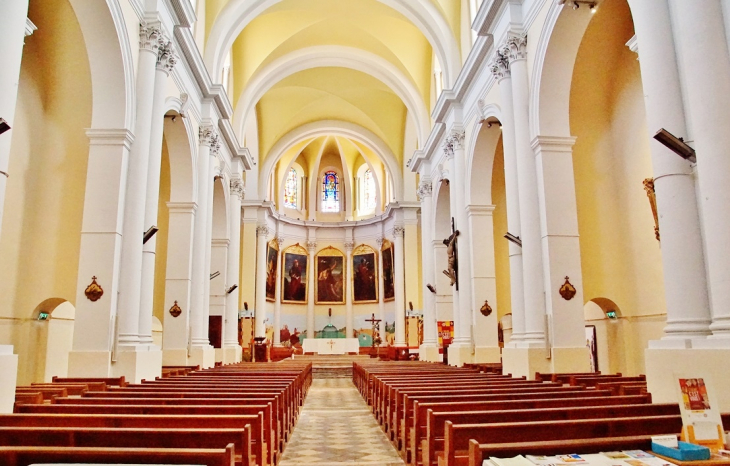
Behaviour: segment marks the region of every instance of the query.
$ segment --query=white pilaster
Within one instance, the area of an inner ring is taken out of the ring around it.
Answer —
[[[7,121],[12,128],[14,121],[23,48],[26,26],[26,20],[28,9],[29,0],[17,0],[10,2],[4,2],[0,19],[0,67],[1,71],[0,76],[0,117]],[[8,176],[9,158],[12,136],[12,129],[0,136],[0,235],[1,233],[5,194]]]
[[[397,225],[393,227],[394,243],[394,251],[395,297],[395,346],[406,346],[405,335],[405,267],[404,258],[405,254],[404,247],[404,237],[405,229],[403,225]]]
[[[209,158],[209,163],[207,197],[208,214],[206,218],[206,230],[204,267],[206,271],[206,278],[204,281],[204,311],[207,315],[202,321],[204,328],[203,333],[209,341],[209,317],[211,315],[211,287],[213,283],[219,284],[224,279],[225,267],[218,268],[219,263],[216,263],[216,269],[212,269],[213,260],[213,249],[222,247],[220,241],[213,241],[213,216],[214,188],[217,177],[220,175],[218,168],[219,167],[218,150],[214,154],[211,150],[212,157]],[[211,280],[210,275],[217,271],[222,274]]]
[[[448,168],[445,178],[449,185],[449,198],[450,218],[455,222],[456,213],[458,209],[457,198],[455,191],[459,189],[455,187],[457,182],[455,177],[456,171],[453,146],[449,144],[448,137],[444,141],[443,147],[445,159],[445,164]],[[459,304],[460,298],[459,288],[455,285],[451,285],[452,301],[452,314],[454,325],[454,340],[460,333],[460,329],[462,324]]]
[[[385,305],[384,296],[385,290],[383,270],[383,262],[382,247],[384,240],[383,236],[377,239],[377,244],[381,251],[379,265],[379,284],[378,317],[381,321],[380,326],[381,347],[387,345],[385,334]]]
[[[4,375],[0,380],[0,414],[10,414],[14,412],[15,396],[18,367],[18,355],[13,354],[13,345],[0,345],[0,373]]]
[[[346,254],[346,261],[345,265],[346,273],[346,283],[345,288],[350,290],[345,293],[346,297],[346,338],[352,338],[354,334],[353,309],[353,296],[354,292],[353,287],[353,275],[352,252],[355,245],[351,239],[344,243]]]
[[[266,272],[267,260],[266,256],[267,250],[267,240],[269,233],[269,229],[267,225],[262,223],[258,225],[256,230],[257,234],[256,285],[255,325],[254,333],[255,337],[266,337],[265,329],[266,309]]]
[[[280,332],[281,328],[281,284],[284,270],[282,262],[283,258],[282,250],[284,238],[278,236],[276,239],[279,249],[277,253],[278,258],[277,261],[277,266],[276,275],[277,279],[275,283],[274,324],[273,325],[274,333],[274,346],[281,346]]]
[[[242,350],[238,340],[238,317],[239,313],[238,304],[239,300],[240,274],[241,215],[241,202],[243,198],[243,181],[238,170],[236,170],[230,182],[229,212],[230,238],[230,243],[228,248],[226,298],[226,306],[224,324],[224,364],[239,362],[242,360]],[[228,291],[232,286],[237,286],[233,291]]]
[[[435,362],[439,360],[439,354],[437,328],[435,309],[435,295],[426,287],[427,283],[435,287],[434,264],[434,257],[432,253],[433,229],[432,183],[430,177],[422,174],[418,190],[418,194],[421,204],[421,234],[422,246],[421,263],[424,283],[422,288],[423,300],[423,342],[419,349],[419,360]]]
[[[307,324],[307,334],[306,338],[314,338],[315,332],[315,316],[314,312],[315,294],[315,280],[317,279],[316,272],[315,256],[317,245],[316,241],[311,236],[306,245],[309,254],[308,259],[307,285],[308,287],[307,312],[306,320]]]

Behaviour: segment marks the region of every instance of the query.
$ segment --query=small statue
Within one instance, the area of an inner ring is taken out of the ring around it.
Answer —
[[[443,240],[443,244],[447,245],[448,266],[447,270],[443,270],[443,273],[450,278],[450,286],[453,286],[457,281],[457,271],[458,263],[457,265],[456,246],[456,239],[459,234],[459,230],[455,230],[448,238]]]

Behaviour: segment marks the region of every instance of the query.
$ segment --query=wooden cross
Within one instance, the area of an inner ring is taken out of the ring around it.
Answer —
[[[366,322],[371,322],[372,324],[372,345],[370,346],[374,347],[375,345],[376,331],[379,331],[379,324],[381,321],[381,319],[375,319],[374,313],[372,313],[372,315],[371,319],[365,319]]]
[[[334,343],[332,339],[328,342],[328,343],[330,347],[331,352],[333,349],[333,347]]]

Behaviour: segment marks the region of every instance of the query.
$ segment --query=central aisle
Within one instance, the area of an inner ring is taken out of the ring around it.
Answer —
[[[280,466],[310,465],[325,466],[345,465],[349,466],[364,465],[403,466],[404,462],[380,428],[371,412],[350,379],[344,378],[331,378],[329,379],[315,379],[308,393],[296,426],[283,454]]]

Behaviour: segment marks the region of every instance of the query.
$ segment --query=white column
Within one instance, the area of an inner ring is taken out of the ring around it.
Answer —
[[[346,338],[352,338],[354,334],[353,330],[354,328],[353,305],[353,275],[352,252],[355,245],[353,241],[346,241],[344,245],[346,252],[346,261],[345,265],[346,271],[346,282],[345,286],[346,294]]]
[[[279,249],[277,253],[278,258],[277,263],[275,290],[274,317],[273,330],[274,328],[274,346],[281,346],[280,332],[281,328],[281,287],[283,268],[283,254],[281,253],[284,241],[283,237],[277,237],[276,239]]]
[[[383,261],[382,246],[384,242],[384,237],[380,237],[376,240],[381,252],[380,254],[379,269],[379,280],[378,287],[379,285],[378,318],[381,320],[379,330],[381,341],[381,346],[386,346],[387,342],[385,336],[385,306],[384,295],[385,289],[383,271]]]
[[[267,240],[269,232],[269,227],[265,224],[259,224],[256,229],[257,235],[256,279],[256,294],[255,317],[255,329],[254,333],[255,337],[266,337],[264,319],[266,319],[266,274],[267,260],[266,256],[267,250]]]
[[[688,347],[691,339],[708,335],[711,318],[709,304],[706,273],[695,185],[691,164],[652,138],[650,144],[660,230],[663,273],[667,312],[667,324],[664,330],[665,336],[662,342],[650,341],[650,347]],[[689,137],[684,110],[668,0],[631,0],[631,8],[639,47],[641,72],[649,133],[653,134],[662,127],[680,137]]]
[[[536,162],[529,135],[529,91],[526,55],[527,38],[525,34],[509,38],[503,52],[508,59],[511,72],[512,98],[514,117],[515,146],[519,196],[519,208],[522,248],[525,324],[525,332],[522,340],[528,345],[543,346],[545,338],[545,310],[541,237]]]
[[[397,225],[393,227],[394,243],[394,247],[395,301],[395,346],[406,346],[405,335],[405,294],[404,285],[405,287],[404,238],[405,228],[401,225]]]
[[[201,321],[204,326],[204,333],[207,339],[209,335],[209,320],[211,305],[211,286],[213,281],[209,278],[213,272],[218,271],[223,275],[224,271],[217,268],[213,271],[212,266],[213,248],[221,245],[215,244],[212,237],[213,223],[213,213],[214,189],[216,178],[219,174],[219,170],[218,151],[209,158],[209,164],[207,196],[207,200],[208,214],[206,218],[205,262],[204,263],[204,268],[206,272],[206,278],[204,282],[204,312],[206,315]],[[222,277],[219,277],[213,280],[219,280]]]
[[[308,240],[306,246],[309,254],[308,261],[307,283],[308,289],[307,312],[306,320],[307,324],[307,338],[314,338],[315,334],[315,316],[314,312],[315,298],[315,280],[317,279],[316,270],[315,255],[317,244],[314,240]]]
[[[421,259],[423,279],[423,342],[419,350],[419,359],[434,362],[438,360],[438,340],[435,310],[435,295],[426,287],[427,283],[435,287],[434,264],[434,256],[432,252],[433,228],[432,184],[429,176],[422,174],[418,190],[419,197],[421,204],[421,232],[422,250]]]
[[[506,203],[508,229],[510,234],[520,237],[521,233],[519,194],[517,174],[517,162],[514,123],[514,113],[512,99],[512,83],[508,59],[498,52],[491,66],[491,71],[499,83],[500,101],[503,116],[502,127],[502,133],[505,179]],[[510,295],[513,327],[513,331],[510,341],[507,345],[512,346],[524,337],[525,327],[525,316],[522,253],[522,248],[513,242],[509,242],[508,249],[509,253],[510,279],[511,286]]]
[[[0,345],[0,370],[3,376],[0,380],[0,414],[9,414],[13,413],[15,401],[15,396],[18,368],[18,355],[13,354],[13,345]]]
[[[226,294],[226,306],[224,324],[224,363],[241,361],[242,349],[239,344],[238,337],[239,294],[240,280],[239,274],[240,268],[241,218],[241,203],[243,196],[243,183],[240,173],[236,170],[230,182],[229,214],[230,236],[230,243],[228,248],[227,271],[226,275],[227,279],[226,291],[234,285],[238,288]]]
[[[453,147],[449,146],[448,139],[445,139],[443,148],[446,162],[444,165],[448,167],[448,172],[445,178],[449,183],[450,221],[455,218],[458,209],[457,198],[455,191],[459,188],[456,188],[456,171]],[[452,299],[452,316],[454,324],[454,340],[460,333],[461,324],[461,319],[459,302],[460,294],[457,285],[451,285]]]
[[[121,351],[133,350],[140,344],[139,333],[139,309],[141,293],[142,247],[142,235],[144,231],[144,221],[152,121],[152,108],[154,99],[155,73],[161,34],[159,23],[149,25],[140,25],[140,49],[137,72],[135,138],[128,164],[125,194],[121,263],[118,304],[118,318],[119,322],[118,343]]]
[[[206,282],[209,282],[209,266],[206,262],[206,250],[211,249],[207,236],[208,217],[212,214],[211,206],[208,202],[208,190],[212,191],[211,180],[209,176],[211,154],[217,153],[220,147],[219,137],[211,125],[204,125],[199,128],[199,137],[200,143],[196,162],[197,188],[198,205],[195,218],[192,267],[193,272],[191,308],[191,362],[200,363],[205,367],[211,367],[214,363],[214,349],[209,345],[207,329],[208,310],[205,306]]]
[[[157,224],[161,165],[161,155],[164,123],[165,87],[169,75],[179,58],[170,39],[162,33],[159,38],[159,45],[155,76],[150,136],[150,141],[143,232]],[[151,332],[154,296],[156,235],[143,245],[141,287],[141,295],[139,309],[139,336],[141,344],[153,345]]]
[[[18,86],[25,33],[28,8],[28,0],[16,0],[9,2],[4,2],[0,19],[0,68],[2,72],[0,76],[0,116],[12,127],[14,123],[15,108],[17,100]],[[2,230],[2,222],[4,207],[4,201],[8,175],[9,157],[12,135],[12,130],[0,135],[0,235]]]

